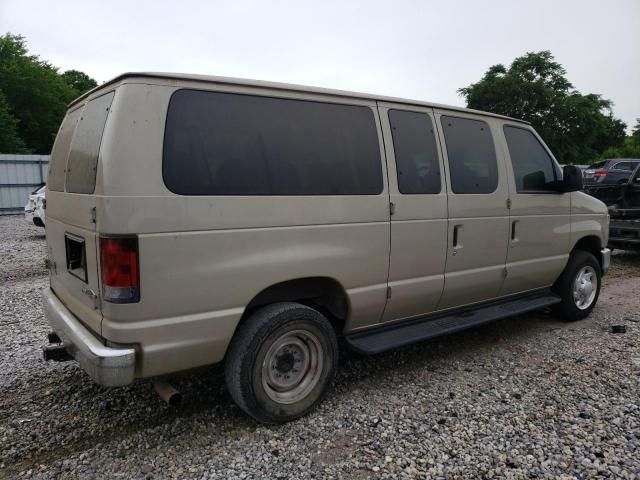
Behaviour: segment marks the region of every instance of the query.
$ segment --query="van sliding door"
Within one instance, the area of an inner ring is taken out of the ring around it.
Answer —
[[[393,213],[391,217],[391,248],[389,278],[390,295],[384,312],[383,321],[390,321],[422,315],[435,310],[443,290],[447,231],[447,199],[443,172],[442,157],[437,139],[432,109],[389,103],[379,103],[378,107],[384,136],[389,177],[389,190]]]
[[[490,300],[498,296],[504,279],[509,222],[507,174],[501,152],[496,148],[494,140],[498,126],[492,118],[459,112],[436,110],[435,114],[439,124],[442,146],[448,158],[444,165],[448,175],[448,209],[449,213],[444,290],[438,308],[443,309]]]

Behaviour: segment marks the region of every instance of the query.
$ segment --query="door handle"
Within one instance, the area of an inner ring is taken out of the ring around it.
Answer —
[[[511,226],[511,239],[513,242],[517,242],[518,241],[517,234],[517,222],[518,224],[519,220],[513,220]]]
[[[453,229],[453,235],[452,242],[453,250],[452,254],[457,256],[457,252],[462,246],[460,240],[462,225],[455,225]]]

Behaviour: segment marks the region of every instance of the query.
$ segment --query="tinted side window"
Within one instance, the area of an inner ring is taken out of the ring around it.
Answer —
[[[488,124],[483,121],[442,115],[441,119],[447,150],[449,166],[451,177],[451,188],[454,193],[465,194],[483,194],[495,192],[498,184],[498,173],[497,162],[494,144]]]
[[[87,103],[81,115],[72,143],[67,164],[66,181],[66,191],[74,193],[93,193],[95,186],[98,156],[103,133],[109,109],[114,96],[114,92],[110,92]]]
[[[631,171],[632,171],[632,163],[630,162],[620,162],[615,164],[610,168],[618,170]]]
[[[190,195],[374,195],[383,192],[383,179],[378,137],[373,112],[367,107],[192,90],[179,90],[171,97],[166,122],[163,161],[163,173],[166,186],[175,193]]]
[[[505,126],[504,131],[514,172],[517,192],[538,191],[556,191],[556,172],[553,161],[539,141],[531,131],[517,127]]]
[[[439,193],[441,189],[440,173],[435,135],[431,119],[427,114],[400,110],[390,110],[388,115],[391,127],[394,147],[399,191],[404,194],[430,194]]]

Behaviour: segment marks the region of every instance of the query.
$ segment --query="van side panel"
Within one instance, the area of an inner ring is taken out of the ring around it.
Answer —
[[[97,217],[98,231],[105,234],[138,234],[140,281],[140,303],[121,305],[103,302],[102,334],[107,340],[118,343],[138,343],[142,360],[137,376],[148,376],[180,370],[220,361],[247,304],[261,291],[276,283],[309,276],[333,278],[347,291],[350,314],[345,327],[347,331],[379,322],[385,305],[389,255],[389,204],[386,175],[382,193],[378,195],[350,196],[204,196],[177,195],[167,190],[162,178],[162,152],[165,120],[169,99],[176,87],[128,84],[121,87],[112,110],[116,127],[107,133],[98,179],[104,195],[98,198]],[[197,88],[214,88],[227,91],[275,96],[274,92],[244,87],[217,86],[197,84]],[[375,102],[339,99],[341,103],[350,103],[367,106],[375,116]],[[327,97],[291,93],[291,97],[328,101]],[[380,157],[384,167],[384,154],[380,140]],[[378,116],[374,121],[381,140]]]
[[[141,302],[135,305],[109,305],[105,310],[103,336],[120,344],[140,338],[143,354],[143,375],[147,376],[167,369],[167,361],[172,371],[221,360],[246,304],[266,287],[291,279],[317,276],[334,278],[346,288],[351,310],[356,313],[349,320],[351,325],[377,321],[384,303],[386,284],[386,264],[371,259],[383,258],[387,251],[388,230],[385,224],[373,222],[364,224],[291,227],[152,234],[139,236],[141,282]],[[373,278],[382,279],[378,284],[367,284]]]

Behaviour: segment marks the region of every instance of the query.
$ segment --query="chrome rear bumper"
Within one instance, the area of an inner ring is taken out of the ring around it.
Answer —
[[[43,293],[43,303],[47,319],[53,329],[70,355],[74,358],[93,380],[104,386],[120,386],[132,383],[134,379],[135,369],[135,349],[127,347],[121,347],[115,348],[106,346],[75,318],[71,312],[63,305],[51,289],[47,288]]]

